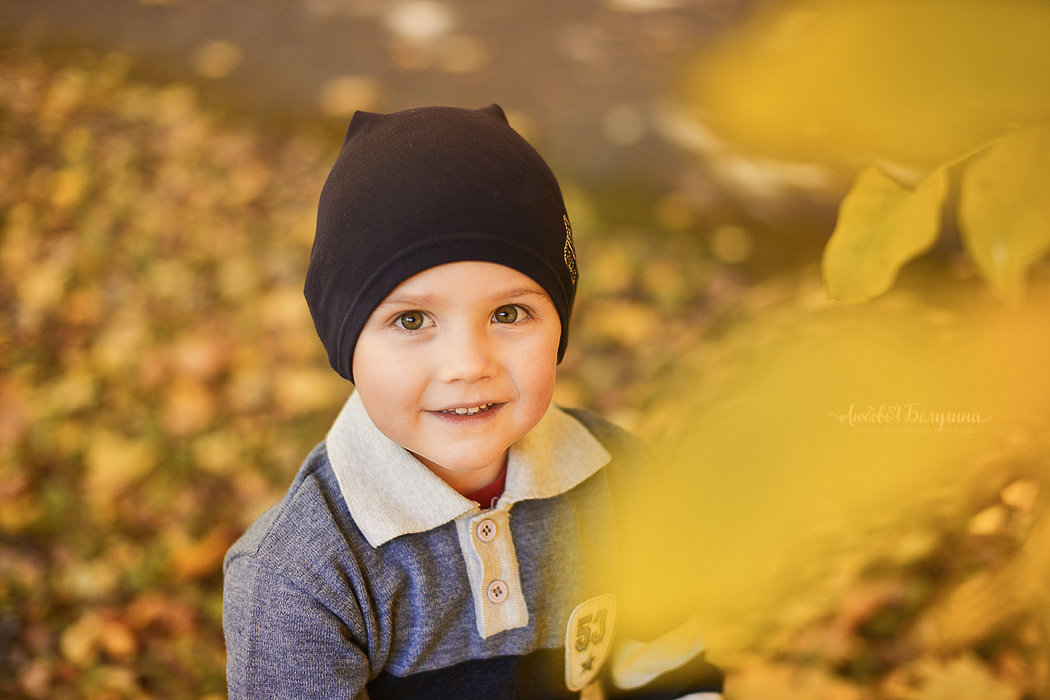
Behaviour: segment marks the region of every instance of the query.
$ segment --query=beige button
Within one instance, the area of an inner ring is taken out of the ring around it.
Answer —
[[[489,583],[486,593],[490,601],[497,604],[503,602],[507,598],[509,591],[506,583],[498,578]]]
[[[491,519],[487,518],[477,523],[476,532],[479,539],[485,542],[489,542],[493,540],[497,533],[497,524]]]

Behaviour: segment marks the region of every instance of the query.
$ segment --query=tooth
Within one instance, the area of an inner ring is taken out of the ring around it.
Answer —
[[[448,414],[464,415],[471,416],[481,412],[489,410],[494,404],[492,403],[486,403],[475,407],[466,408],[462,407],[453,409],[446,409],[441,412]]]

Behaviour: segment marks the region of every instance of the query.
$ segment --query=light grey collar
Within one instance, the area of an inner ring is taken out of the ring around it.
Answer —
[[[480,508],[476,503],[460,495],[403,448],[386,437],[372,422],[355,391],[347,401],[327,435],[327,451],[342,495],[356,523],[372,546],[376,547],[398,536],[432,529]],[[533,430],[512,445],[509,452],[506,490],[497,507],[505,510],[518,501],[552,497],[569,490],[595,473],[610,461],[610,455],[586,428],[568,414],[552,406]]]

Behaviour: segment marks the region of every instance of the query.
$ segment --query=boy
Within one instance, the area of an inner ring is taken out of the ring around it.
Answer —
[[[498,105],[479,110],[433,107],[385,115],[357,113],[322,192],[304,295],[333,368],[356,387],[324,441],[308,456],[284,499],[256,522],[226,556],[224,611],[230,698],[551,698],[594,697],[613,644],[616,612],[611,577],[615,563],[613,505],[618,471],[628,478],[630,441],[623,432],[593,417],[550,407],[556,368],[565,350],[577,276],[571,229],[557,181],[543,160],[508,124]],[[672,697],[679,692],[646,688],[633,697]],[[702,689],[692,674],[687,690]]]

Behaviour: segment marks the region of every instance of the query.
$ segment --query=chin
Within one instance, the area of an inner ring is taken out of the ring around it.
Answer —
[[[463,454],[451,454],[447,453],[430,454],[409,449],[416,457],[425,464],[435,465],[450,472],[469,473],[478,471],[487,468],[505,452],[483,453],[473,450]]]
[[[462,473],[472,473],[482,471],[488,468],[495,462],[500,459],[500,455],[495,455],[490,458],[473,455],[470,459],[464,460],[450,460],[448,463],[436,462],[447,470]]]

